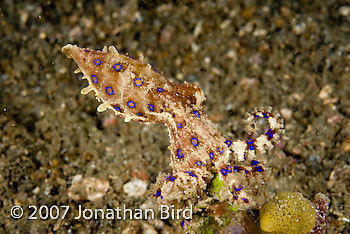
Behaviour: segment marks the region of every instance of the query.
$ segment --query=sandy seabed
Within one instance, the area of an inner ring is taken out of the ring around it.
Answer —
[[[244,138],[244,114],[255,107],[271,106],[283,115],[286,130],[281,143],[268,155],[266,165],[272,168],[272,176],[265,187],[268,198],[281,191],[298,191],[310,199],[320,191],[330,198],[329,233],[350,233],[350,134],[350,1],[119,1],[68,1],[1,1],[0,92],[0,233],[42,233],[54,231],[58,233],[119,233],[126,230],[142,231],[143,226],[130,220],[74,220],[74,215],[69,215],[64,219],[45,219],[27,220],[31,211],[28,206],[68,206],[76,213],[81,205],[90,209],[126,206],[135,209],[147,203],[150,193],[136,199],[123,192],[123,185],[134,178],[153,183],[159,171],[169,172],[168,136],[165,127],[131,122],[125,123],[110,112],[97,113],[98,104],[93,95],[80,96],[80,91],[87,83],[73,73],[76,65],[59,51],[67,43],[100,50],[105,45],[115,45],[119,51],[136,57],[141,55],[168,78],[176,82],[188,81],[200,85],[207,98],[204,107],[211,120],[219,125],[222,132],[233,139]],[[109,182],[108,192],[97,202],[84,199],[75,202],[67,193],[75,175],[100,178]],[[24,207],[24,217],[19,219],[12,219],[9,212],[14,205]],[[168,225],[153,225],[152,229],[160,233],[168,233]]]

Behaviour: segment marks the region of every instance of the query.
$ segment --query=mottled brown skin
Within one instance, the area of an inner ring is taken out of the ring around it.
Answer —
[[[172,174],[159,176],[154,190],[156,198],[162,203],[185,200],[200,200],[208,195],[202,195],[216,172],[225,184],[216,198],[221,202],[225,201],[237,203],[243,207],[254,204],[249,201],[256,186],[250,186],[258,177],[262,183],[264,170],[261,162],[255,161],[256,152],[263,152],[267,149],[272,148],[274,143],[278,140],[283,128],[283,122],[277,113],[272,114],[271,109],[267,111],[260,109],[250,114],[247,121],[249,125],[260,118],[265,118],[269,126],[268,132],[248,141],[228,141],[218,130],[216,125],[212,123],[204,113],[202,107],[205,97],[201,89],[197,86],[186,82],[182,84],[174,84],[166,79],[149,65],[144,63],[140,60],[119,54],[117,50],[113,47],[106,48],[102,51],[95,51],[71,45],[67,45],[61,49],[67,56],[74,59],[80,68],[76,72],[83,72],[84,76],[89,82],[89,86],[81,91],[84,95],[93,89],[98,100],[102,102],[97,111],[111,109],[119,116],[125,118],[125,121],[158,122],[164,123],[169,130]]]

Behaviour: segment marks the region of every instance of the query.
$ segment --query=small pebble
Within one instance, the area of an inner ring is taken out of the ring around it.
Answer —
[[[318,97],[323,100],[328,98],[329,96],[332,92],[332,87],[329,85],[325,85],[321,90],[319,93]]]
[[[302,34],[305,30],[306,28],[306,24],[303,22],[299,23],[295,25],[294,25],[292,29],[295,34],[298,35]]]
[[[109,186],[109,182],[103,179],[90,177],[91,178],[85,178],[83,179],[81,175],[77,175],[73,177],[72,184],[69,188],[68,191],[68,196],[74,200],[78,201],[80,200],[84,200],[86,199],[92,201],[96,201],[102,198],[108,190]]]
[[[123,191],[130,197],[141,197],[146,193],[148,184],[147,182],[139,179],[134,179],[129,182],[123,185]]]
[[[339,11],[340,15],[345,16],[349,16],[350,14],[350,6],[343,6],[339,8]]]
[[[282,108],[280,111],[281,114],[283,118],[288,119],[290,119],[292,116],[293,111],[291,109],[287,108]]]

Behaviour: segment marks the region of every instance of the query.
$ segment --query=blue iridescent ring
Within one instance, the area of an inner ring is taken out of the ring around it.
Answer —
[[[134,102],[132,101],[128,101],[127,103],[128,107],[133,108],[136,106]]]
[[[214,155],[211,151],[211,153],[209,153],[210,159],[214,159]]]
[[[159,92],[163,92],[164,91],[163,88],[158,88],[157,91]]]
[[[106,92],[108,95],[112,95],[113,93],[113,91],[112,87],[108,87],[110,86],[106,87]]]
[[[138,78],[134,79],[134,82],[135,86],[140,86],[144,83],[143,82],[141,78]]]
[[[115,65],[114,63],[114,68],[116,71],[120,71],[122,69],[122,65],[118,63],[116,63]]]
[[[116,106],[114,108],[116,109],[114,110],[121,111],[120,107]]]
[[[183,152],[182,154],[180,147],[177,151],[177,154],[178,158],[182,158],[183,156]]]
[[[223,153],[224,152],[223,149],[222,150],[219,146],[218,148],[218,152]]]
[[[181,128],[182,126],[181,122],[180,124],[179,122],[177,125],[178,128]]]
[[[151,104],[149,104],[148,107],[150,111],[154,111],[155,110],[153,105]]]
[[[225,176],[227,175],[227,170],[223,169],[221,169],[221,173]]]
[[[98,59],[95,59],[94,62],[95,65],[100,65],[101,63],[102,62]]]
[[[196,161],[196,165],[198,166],[202,166],[204,164],[200,161]]]
[[[242,198],[242,199],[245,203],[249,203],[249,200],[246,198]]]
[[[96,84],[98,81],[97,76],[95,75],[91,75],[91,79],[94,84]]]
[[[191,144],[195,147],[197,147],[199,143],[197,138],[194,138],[194,136],[191,140]]]
[[[226,140],[225,142],[228,146],[229,148],[231,146],[232,142],[231,140]]]
[[[156,196],[160,196],[161,195],[160,191],[157,191],[157,193],[153,195]]]
[[[198,111],[194,111],[194,115],[199,118],[200,118],[200,115]]]
[[[260,166],[256,167],[253,167],[256,171],[261,172],[263,171],[263,168]]]

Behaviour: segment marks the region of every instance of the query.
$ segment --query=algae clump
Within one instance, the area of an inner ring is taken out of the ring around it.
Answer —
[[[214,177],[211,182],[210,191],[211,194],[218,194],[223,186],[224,186],[224,182],[217,173]]]
[[[260,211],[260,229],[266,233],[295,234],[305,234],[311,231],[315,225],[316,217],[316,211],[311,202],[307,199],[303,197],[301,193],[291,192],[285,192],[281,193],[278,193],[274,198],[267,202],[263,205]]]

